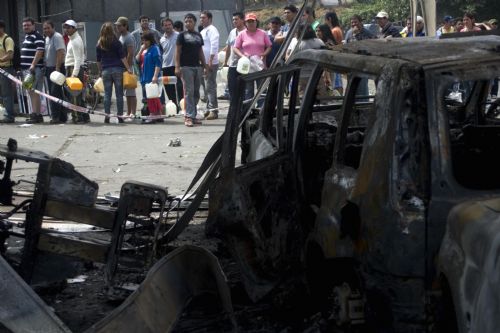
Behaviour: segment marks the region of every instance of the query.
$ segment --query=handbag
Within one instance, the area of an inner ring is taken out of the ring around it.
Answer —
[[[126,72],[123,73],[123,88],[126,89],[133,89],[137,88],[137,78],[135,75],[130,73],[126,71]]]

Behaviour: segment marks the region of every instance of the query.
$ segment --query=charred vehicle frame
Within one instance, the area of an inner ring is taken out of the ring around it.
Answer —
[[[337,52],[315,50],[299,52],[285,68],[241,77],[241,88],[255,81],[268,81],[266,97],[254,97],[254,106],[262,105],[261,110],[242,111],[243,96],[231,105],[222,150],[220,175],[211,189],[208,232],[218,234],[228,245],[240,266],[248,294],[256,301],[292,279],[303,275],[310,294],[317,296],[317,304],[338,325],[349,328],[356,326],[372,331],[423,332],[430,331],[493,332],[498,325],[499,302],[498,277],[495,267],[498,250],[498,200],[500,185],[498,158],[500,128],[496,113],[498,102],[487,99],[491,80],[500,75],[500,36],[486,36],[475,38],[365,41],[344,46]],[[329,72],[342,73],[347,80],[345,97],[332,97],[321,93],[322,78]],[[465,47],[475,52],[462,52]]]

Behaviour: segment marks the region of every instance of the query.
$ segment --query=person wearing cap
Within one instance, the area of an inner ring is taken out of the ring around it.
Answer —
[[[203,124],[197,118],[197,105],[200,99],[200,89],[202,77],[202,68],[207,72],[207,66],[202,48],[204,43],[201,34],[195,30],[196,24],[196,18],[193,13],[189,13],[184,16],[185,31],[179,34],[176,44],[175,65],[175,74],[182,79],[184,87],[185,114],[184,125],[190,127]]]
[[[272,44],[266,32],[257,28],[258,24],[258,20],[255,13],[248,13],[245,17],[245,22],[247,29],[241,32],[238,36],[234,44],[233,51],[240,57],[248,57],[251,61],[256,57],[261,59],[265,67],[266,58],[271,50]],[[245,99],[251,99],[254,95],[254,85],[251,81],[251,85],[247,86]]]
[[[47,81],[50,94],[51,95],[58,98],[62,98],[62,91],[61,87],[50,80],[51,73],[55,71],[65,74],[64,67],[64,62],[66,47],[62,35],[55,30],[54,23],[48,20],[43,23],[43,32],[45,36],[45,51],[44,55],[45,65],[45,74]],[[67,114],[63,107],[58,103],[51,101],[51,123],[65,123],[67,120]]]
[[[43,37],[35,28],[35,23],[34,19],[30,17],[25,17],[22,22],[22,27],[25,34],[25,38],[21,47],[21,67],[23,78],[25,78],[30,74],[34,76],[33,89],[42,90],[43,88],[43,77],[45,42]],[[26,121],[29,123],[38,123],[43,122],[43,116],[41,113],[41,101],[40,96],[31,89],[28,92],[30,99],[32,108],[32,112],[29,119]]]
[[[127,62],[130,68],[134,68],[134,63],[135,53],[134,55],[135,47],[135,42],[132,35],[129,31],[129,22],[127,17],[121,17],[118,18],[114,24],[119,34],[119,40],[123,46],[126,56]],[[127,110],[127,115],[136,115],[137,102],[136,93],[135,89],[124,89],[124,95],[126,96]]]
[[[66,75],[79,78],[83,82],[84,71],[81,67],[84,63],[85,59],[84,46],[83,41],[77,30],[77,25],[75,21],[71,19],[64,22],[63,27],[64,31],[69,38],[65,57]],[[72,111],[72,123],[88,123],[90,120],[89,114]],[[85,105],[83,100],[84,91],[76,97],[77,105],[84,107]]]
[[[491,30],[495,30],[498,29],[498,23],[497,19],[490,19],[488,22],[489,26],[490,24]]]
[[[375,16],[378,25],[380,26],[381,30],[381,38],[401,37],[400,32],[389,20],[389,16],[386,11],[381,11]]]
[[[441,35],[449,33],[453,33],[456,32],[455,28],[453,25],[453,20],[451,16],[447,15],[443,18],[443,25],[437,29],[436,34],[436,38],[440,38]]]
[[[401,36],[405,38],[407,37],[411,37],[415,36],[417,37],[421,37],[425,36],[424,25],[424,21],[422,17],[421,16],[417,16],[416,23],[416,33],[414,34],[412,30],[413,30],[412,18],[410,17],[407,18],[405,27],[400,33]]]
[[[270,29],[266,31],[267,34],[272,43],[271,51],[270,52],[266,58],[266,66],[269,68],[276,55],[279,51],[281,44],[275,41],[275,37],[279,34],[281,30],[282,22],[280,18],[276,16],[272,17],[269,21],[270,25]]]
[[[200,17],[200,22],[203,28],[200,33],[203,39],[203,52],[205,57],[205,61],[208,66],[208,71],[205,77],[205,82],[207,102],[207,111],[205,111],[204,116],[206,120],[213,120],[218,118],[217,82],[216,81],[219,64],[218,60],[219,44],[219,33],[216,27],[212,23],[212,13],[206,10],[201,12]]]
[[[228,38],[226,42],[226,51],[224,63],[224,67],[228,66],[227,82],[227,86],[230,100],[234,94],[239,73],[236,70],[239,57],[232,49],[237,38],[240,33],[246,29],[244,21],[244,14],[241,12],[235,12],[232,16],[232,21],[234,28],[230,32]]]
[[[0,120],[0,123],[15,123],[14,108],[14,83],[4,75],[0,74],[0,99],[5,109],[4,118]],[[12,64],[12,60],[14,52],[14,41],[12,37],[8,36],[5,32],[5,28],[6,26],[4,21],[0,19],[0,68],[9,74],[15,75],[15,71]]]

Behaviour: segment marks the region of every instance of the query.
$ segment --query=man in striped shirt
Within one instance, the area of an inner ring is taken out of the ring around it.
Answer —
[[[33,89],[42,90],[43,86],[43,62],[45,47],[45,42],[43,37],[40,33],[36,31],[34,19],[30,17],[23,18],[22,24],[23,30],[25,34],[25,38],[22,44],[21,53],[21,68],[24,79],[30,74],[34,76]],[[29,94],[32,107],[32,112],[28,121],[30,123],[38,123],[43,122],[43,117],[40,112],[41,101],[40,100],[40,96],[32,90],[29,90]]]

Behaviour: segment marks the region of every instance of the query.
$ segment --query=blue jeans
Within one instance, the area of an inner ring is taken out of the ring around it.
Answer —
[[[111,102],[113,83],[115,87],[115,92],[117,107],[117,114],[122,116],[123,112],[123,108],[124,104],[123,99],[123,75],[124,69],[121,67],[113,67],[107,68],[102,70],[102,76],[104,87],[104,108],[106,114],[110,114]]]
[[[5,75],[0,74],[0,100],[5,108],[5,113],[4,117],[9,120],[14,120],[15,117],[14,112],[14,101],[13,97],[15,92],[14,84],[11,80],[4,76]],[[11,67],[3,67],[1,68],[10,74],[15,75],[15,70]]]

